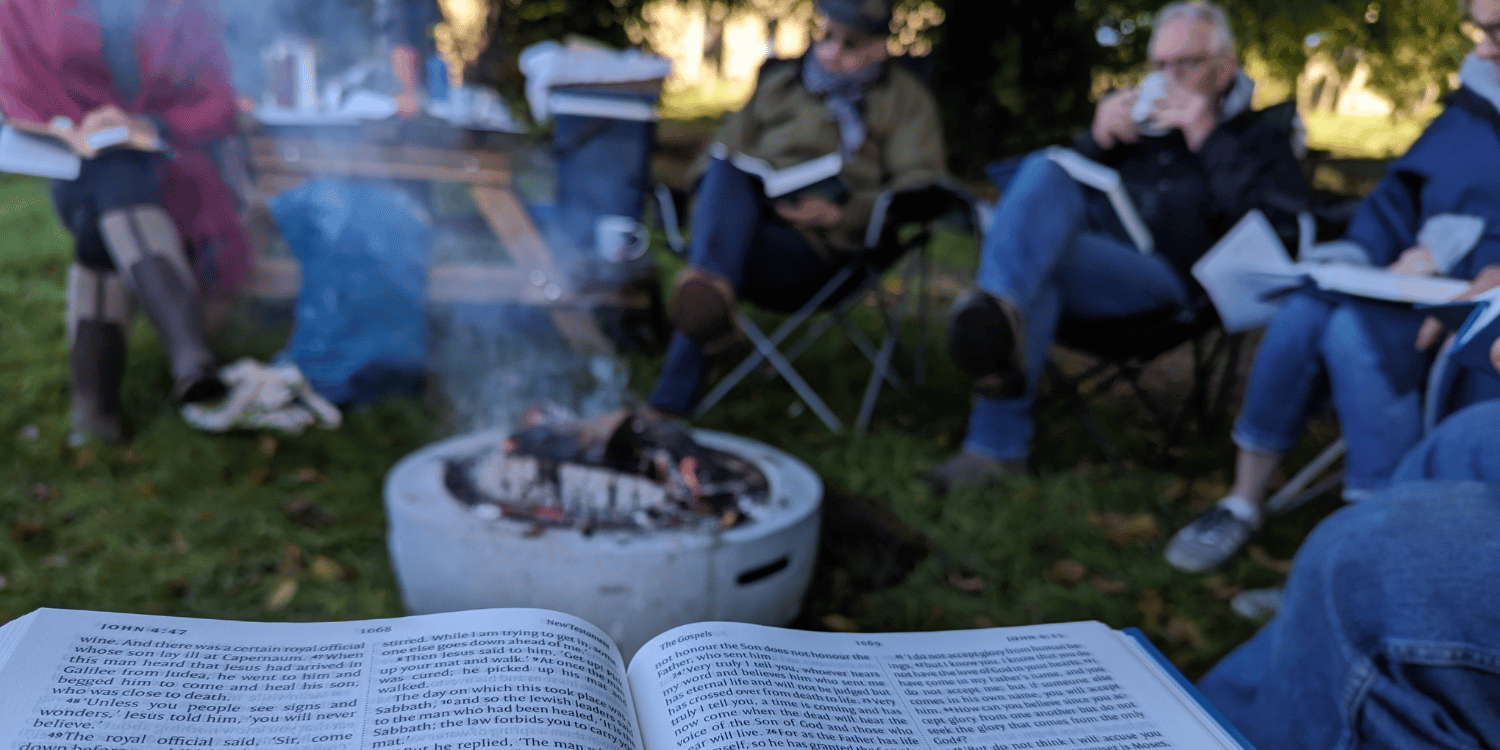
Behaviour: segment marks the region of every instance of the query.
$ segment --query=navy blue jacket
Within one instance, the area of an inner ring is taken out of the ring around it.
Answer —
[[[1461,88],[1448,97],[1445,110],[1433,120],[1405,155],[1396,160],[1371,194],[1359,204],[1344,237],[1365,248],[1373,265],[1386,267],[1417,242],[1417,234],[1428,219],[1438,214],[1453,213],[1482,217],[1488,225],[1477,246],[1447,274],[1456,278],[1472,279],[1487,265],[1500,263],[1500,113],[1491,102],[1468,88]]]
[[[1170,261],[1191,284],[1190,266],[1251,209],[1260,208],[1289,247],[1296,248],[1297,213],[1307,208],[1308,190],[1304,173],[1292,150],[1294,105],[1289,102],[1258,111],[1246,111],[1217,126],[1196,153],[1190,150],[1179,130],[1160,137],[1141,137],[1137,142],[1102,150],[1087,132],[1073,145],[1081,154],[1117,169],[1141,217],[1151,230],[1157,251]],[[1093,195],[1089,205],[1090,225],[1113,230],[1120,225],[1105,196]]]

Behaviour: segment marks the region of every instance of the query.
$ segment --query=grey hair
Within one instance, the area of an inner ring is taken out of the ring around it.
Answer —
[[[1190,19],[1208,24],[1211,30],[1210,51],[1218,54],[1235,55],[1235,41],[1228,17],[1223,9],[1217,5],[1201,0],[1190,0],[1170,3],[1158,12],[1153,23],[1153,29],[1159,29],[1169,22],[1179,19]],[[1463,4],[1467,0],[1459,0]]]

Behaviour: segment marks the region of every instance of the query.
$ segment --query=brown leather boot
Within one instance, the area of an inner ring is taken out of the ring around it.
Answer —
[[[703,349],[706,354],[713,355],[726,351],[744,337],[736,321],[737,307],[736,293],[727,280],[716,274],[696,268],[690,267],[680,272],[675,280],[673,297],[668,308],[668,316],[675,328]]]
[[[116,443],[123,438],[123,417],[119,394],[126,360],[126,334],[130,317],[129,298],[124,284],[117,274],[94,270],[75,265],[70,267],[67,290],[68,332],[70,348],[71,422],[70,443],[77,446],[90,439]]]
[[[167,352],[174,378],[173,397],[181,403],[214,401],[224,397],[228,390],[218,376],[216,364],[207,343],[202,307],[181,238],[170,218],[159,206],[139,205],[107,212],[100,219],[101,234],[116,265],[125,276]]]

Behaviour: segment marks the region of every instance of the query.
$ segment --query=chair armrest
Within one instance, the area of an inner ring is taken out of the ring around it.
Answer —
[[[880,246],[884,238],[898,226],[913,223],[927,224],[951,216],[959,221],[964,231],[977,234],[981,227],[978,202],[966,189],[948,179],[888,189],[878,196],[873,207],[864,240],[865,248],[872,249]]]

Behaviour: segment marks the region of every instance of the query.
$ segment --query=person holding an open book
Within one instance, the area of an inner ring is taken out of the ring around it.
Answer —
[[[1428,351],[1438,338],[1434,327],[1420,333],[1426,313],[1413,308],[1312,291],[1290,295],[1270,322],[1257,352],[1233,435],[1239,448],[1231,492],[1212,509],[1178,532],[1167,545],[1167,561],[1183,570],[1204,571],[1231,557],[1260,525],[1268,485],[1283,456],[1297,444],[1309,418],[1321,404],[1331,400],[1345,441],[1344,498],[1357,501],[1386,485],[1404,454],[1421,439],[1425,408],[1441,414],[1463,404],[1500,395],[1500,382],[1493,374],[1465,373],[1438,395],[1442,403],[1424,403],[1430,359]],[[1342,240],[1313,248],[1311,260],[1387,268],[1398,273],[1443,276],[1474,281],[1473,292],[1500,273],[1500,0],[1474,0],[1466,4],[1476,47],[1460,68],[1461,87],[1447,98],[1445,109],[1359,206]]]
[[[1293,111],[1289,104],[1254,112],[1250,106],[1254,83],[1237,64],[1232,33],[1223,10],[1207,2],[1184,2],[1163,7],[1155,20],[1149,51],[1151,73],[1139,88],[1114,93],[1100,101],[1091,130],[1071,150],[1053,149],[1028,156],[1004,192],[982,244],[976,289],[957,300],[949,320],[949,351],[956,363],[973,377],[976,398],[962,452],[927,476],[937,489],[980,484],[1024,469],[1031,447],[1033,395],[1059,319],[1098,320],[1188,308],[1191,296],[1190,266],[1251,208],[1265,212],[1282,233],[1295,236],[1296,214],[1306,203],[1307,187],[1293,149]],[[1090,174],[1114,177],[1113,186],[1090,178]]]
[[[659,410],[678,415],[691,411],[712,356],[732,347],[741,335],[735,321],[736,303],[742,296],[771,309],[794,310],[812,297],[837,272],[839,256],[862,251],[864,234],[878,194],[888,187],[930,181],[945,174],[945,155],[936,104],[928,90],[912,72],[888,62],[887,41],[891,17],[886,0],[820,0],[816,5],[820,29],[809,51],[800,60],[768,62],[748,103],[721,128],[697,182],[688,257],[690,265],[677,279],[669,314],[676,329],[649,403]]]
[[[167,351],[172,373],[172,396],[183,403],[218,399],[225,393],[205,332],[199,285],[230,292],[249,276],[249,252],[235,201],[202,145],[234,132],[234,94],[214,12],[204,0],[11,0],[0,6],[0,105],[11,126],[55,138],[83,158],[77,179],[54,182],[53,197],[60,219],[74,239],[75,261],[69,272],[67,303],[74,437],[118,440],[122,434],[119,394],[132,298],[143,308]]]

